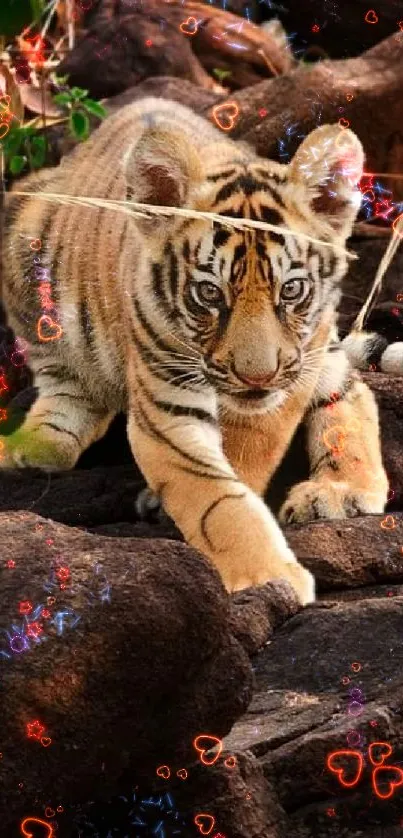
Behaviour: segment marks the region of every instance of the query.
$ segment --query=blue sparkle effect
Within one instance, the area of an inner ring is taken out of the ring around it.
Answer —
[[[148,796],[142,796],[135,792],[127,795],[122,795],[102,804],[87,804],[83,806],[77,807],[74,819],[74,825],[76,829],[71,838],[127,838],[150,838],[155,835],[159,838],[172,838],[172,836],[187,836],[193,833],[193,827],[191,819],[187,820],[176,808],[174,800],[170,793]]]
[[[57,636],[62,636],[66,630],[73,630],[82,618],[83,614],[79,614],[72,608],[67,606],[51,611],[51,618],[47,619],[42,617],[42,612],[51,608],[43,602],[36,605],[29,614],[25,614],[20,623],[13,622],[8,630],[0,629],[0,659],[11,660],[17,656],[29,651],[50,638],[47,633],[48,627],[52,626],[56,631]],[[75,593],[79,591],[83,592],[87,606],[93,607],[100,603],[104,605],[111,604],[111,585],[98,562],[92,567],[94,578],[88,580],[86,586],[80,583],[73,588],[70,584],[67,588]],[[57,577],[57,568],[52,568],[43,586],[45,594],[57,597],[60,593],[60,581]],[[88,591],[89,586],[93,589]]]

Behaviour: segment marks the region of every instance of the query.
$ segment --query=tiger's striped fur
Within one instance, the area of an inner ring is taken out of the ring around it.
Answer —
[[[355,185],[362,173],[363,150],[354,134],[334,126],[322,126],[307,136],[288,167],[258,157],[248,145],[234,142],[207,121],[175,102],[149,98],[122,108],[56,168],[19,182],[18,190],[32,192],[32,197],[8,196],[8,228],[4,250],[4,299],[14,332],[29,342],[31,364],[39,394],[21,428],[5,439],[7,452],[2,465],[72,468],[83,450],[102,435],[117,411],[126,411],[131,450],[147,481],[188,541],[215,563],[229,591],[285,576],[303,603],[314,599],[314,579],[292,554],[279,527],[261,497],[300,422],[305,422],[312,479],[293,488],[281,512],[281,521],[301,521],[316,517],[344,517],[362,512],[383,512],[388,485],[381,461],[377,408],[372,394],[352,369],[337,336],[335,313],[347,260],[340,250],[350,233],[358,207]],[[41,192],[93,196],[214,212],[221,215],[258,219],[285,227],[284,233],[234,229],[197,219],[156,216],[137,218],[108,209],[61,205],[35,196]],[[43,312],[34,267],[43,273],[55,311],[38,338],[38,324]],[[328,445],[332,427],[348,428],[341,443]],[[323,242],[319,245],[296,234],[306,234]],[[35,259],[35,239],[42,245]]]

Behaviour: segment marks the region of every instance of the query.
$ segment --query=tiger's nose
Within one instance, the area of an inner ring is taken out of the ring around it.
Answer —
[[[256,376],[246,376],[236,371],[236,373],[239,379],[250,387],[254,389],[264,389],[272,381],[276,374],[278,367],[277,369],[271,372],[264,375]]]

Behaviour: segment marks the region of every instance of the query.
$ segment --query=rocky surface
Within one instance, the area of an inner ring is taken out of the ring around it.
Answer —
[[[0,778],[0,812],[3,836],[36,801],[86,801],[99,794],[100,775],[104,798],[119,790],[119,778],[125,774],[137,779],[154,777],[159,764],[179,761],[179,766],[194,757],[192,742],[200,731],[213,730],[221,737],[245,709],[252,695],[252,670],[246,653],[229,628],[229,601],[218,575],[205,559],[181,543],[162,539],[127,538],[108,538],[40,518],[32,512],[0,513],[2,531],[0,648],[2,708],[2,760]],[[281,588],[278,595],[283,616],[296,611],[294,596]],[[76,493],[80,491],[81,474],[75,474]]]
[[[193,817],[201,812],[210,814],[220,834],[237,838],[304,838],[365,835],[393,837],[403,815],[402,788],[397,788],[390,799],[382,800],[372,791],[369,761],[356,788],[344,790],[325,765],[329,753],[345,749],[348,730],[360,731],[364,756],[371,741],[388,742],[393,749],[392,769],[377,787],[380,794],[387,794],[386,781],[399,779],[398,768],[403,762],[402,731],[403,705],[403,517],[402,513],[287,528],[287,536],[295,552],[317,577],[320,600],[300,613],[288,588],[277,584],[227,597],[216,574],[201,556],[182,543],[170,521],[136,522],[132,500],[141,483],[131,465],[114,468],[83,470],[49,478],[37,472],[2,473],[0,501],[2,536],[2,629],[15,636],[20,602],[42,603],[53,616],[41,622],[46,643],[30,638],[30,649],[2,660],[3,729],[1,814],[5,837],[14,836],[13,824],[33,807],[39,817],[52,801],[63,799],[65,810],[60,836],[79,836],[72,819],[78,803],[120,793],[128,777],[159,793],[168,787],[188,823],[181,834],[194,835]],[[210,767],[196,761],[192,740],[203,732],[225,737],[223,755]],[[156,767],[162,763],[189,770],[186,783],[175,777],[154,784]],[[39,719],[53,743],[46,748],[26,734],[27,722]],[[49,587],[52,567],[68,567],[70,575],[64,590]],[[362,690],[360,717],[348,713],[348,695],[353,688]],[[0,651],[11,652],[3,630]],[[59,615],[70,608],[80,620],[75,627],[73,614]],[[110,586],[109,599],[105,594],[105,578]]]

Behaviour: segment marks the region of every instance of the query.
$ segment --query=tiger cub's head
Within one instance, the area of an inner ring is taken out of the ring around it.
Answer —
[[[258,157],[248,146],[231,141],[214,143],[198,153],[184,132],[149,129],[138,143],[132,162],[133,196],[138,201],[266,222],[285,228],[280,232],[230,228],[220,223],[176,216],[167,219],[158,215],[138,223],[141,234],[146,237],[150,297],[161,318],[161,335],[175,334],[188,346],[197,351],[206,380],[219,392],[221,401],[241,413],[262,412],[279,407],[294,384],[300,383],[313,367],[317,350],[310,350],[310,343],[331,317],[339,299],[339,286],[348,264],[344,249],[360,204],[360,193],[355,186],[362,175],[364,158],[361,142],[350,130],[341,130],[336,124],[318,127],[303,141],[288,166]]]

